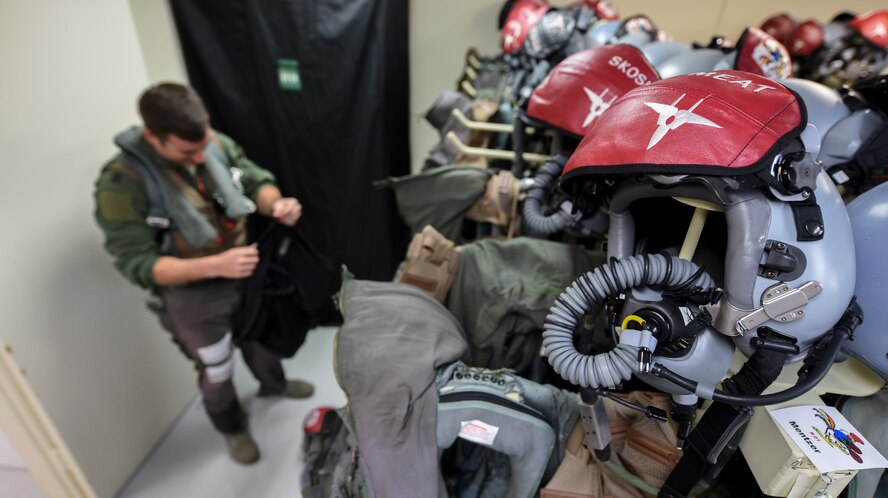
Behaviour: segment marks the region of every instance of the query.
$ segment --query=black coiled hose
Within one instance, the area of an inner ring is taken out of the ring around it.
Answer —
[[[563,230],[568,227],[573,220],[573,216],[560,209],[548,215],[543,215],[543,207],[546,201],[546,195],[550,187],[560,175],[567,160],[565,156],[559,155],[545,162],[536,173],[533,186],[527,191],[522,210],[523,218],[532,232],[541,236],[547,236]]]

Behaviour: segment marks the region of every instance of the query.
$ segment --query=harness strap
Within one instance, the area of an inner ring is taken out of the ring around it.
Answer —
[[[116,160],[132,167],[143,180],[148,198],[149,204],[149,210],[145,220],[146,224],[151,227],[160,230],[168,230],[174,226],[166,208],[165,197],[159,185],[160,180],[157,176],[158,172],[146,166],[144,158],[139,157],[130,150],[124,150],[117,156]]]
[[[109,168],[115,171],[119,171],[139,181],[144,185],[148,201],[148,212],[144,220],[147,225],[160,233],[160,250],[162,254],[177,255],[176,248],[168,232],[176,226],[167,211],[163,193],[158,184],[159,179],[154,176],[156,172],[145,166],[136,156],[123,151],[113,160]]]
[[[809,198],[803,201],[793,202],[788,202],[792,211],[796,227],[797,237],[797,241],[812,241],[821,240],[824,235],[824,221],[822,212],[820,207],[817,203],[813,192]]]

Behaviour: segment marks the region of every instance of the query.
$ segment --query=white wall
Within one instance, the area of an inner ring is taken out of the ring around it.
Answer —
[[[495,56],[499,51],[499,32],[496,25],[498,13],[505,0],[451,0],[447,1],[411,0],[410,5],[410,78],[411,90],[410,103],[412,168],[417,171],[428,151],[438,140],[437,132],[424,120],[423,115],[440,92],[453,89],[462,69],[465,51],[474,45],[482,55]],[[821,0],[785,0],[778,2],[770,0],[611,0],[623,18],[635,14],[645,14],[677,40],[688,42],[707,42],[714,35],[718,34],[736,40],[747,25],[757,26],[770,15],[784,11],[788,12],[800,20],[811,18],[824,22],[840,11],[864,12],[875,8],[885,8],[885,0],[847,0],[840,2]],[[549,0],[551,5],[562,6],[573,2],[572,0]]]
[[[456,82],[460,76],[466,51],[470,47],[476,47],[482,55],[497,53],[500,33],[497,28],[497,17],[501,6],[505,0],[411,0],[409,6],[410,100],[411,168],[418,172],[428,151],[439,139],[437,131],[425,121],[424,114],[443,90],[456,90]]]
[[[150,81],[129,6],[121,1],[5,0],[0,3],[0,58],[3,62],[0,89],[0,147],[4,180],[0,184],[0,216],[2,256],[0,260],[0,314],[3,318],[2,336],[12,347],[31,384],[99,496],[113,496],[196,392],[194,374],[142,304],[142,293],[117,275],[101,246],[101,236],[92,219],[92,188],[101,164],[114,153],[111,135],[137,120],[134,100]]]
[[[169,81],[187,82],[187,78],[178,38],[168,0],[128,0],[139,39],[145,66],[150,82]]]

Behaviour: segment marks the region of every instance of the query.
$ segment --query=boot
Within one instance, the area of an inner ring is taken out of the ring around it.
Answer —
[[[314,386],[306,381],[298,380],[288,380],[284,388],[275,390],[268,388],[265,386],[261,386],[258,393],[259,397],[283,396],[292,399],[301,399],[309,397],[314,393]]]
[[[247,430],[242,432],[233,434],[224,434],[225,439],[231,458],[237,462],[245,465],[252,464],[259,460],[260,456],[259,448]]]

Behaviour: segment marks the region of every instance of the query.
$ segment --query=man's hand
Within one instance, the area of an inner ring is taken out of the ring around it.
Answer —
[[[271,217],[281,224],[288,226],[293,226],[301,216],[302,212],[302,205],[295,197],[283,197],[277,187],[269,184],[262,187],[256,197],[256,203],[261,214]]]
[[[247,278],[252,275],[259,261],[258,247],[254,244],[249,246],[232,248],[219,254],[194,258],[185,259],[169,256],[162,256],[157,260],[152,269],[152,276],[157,286],[177,285],[214,278],[239,279]]]
[[[254,244],[249,246],[232,248],[214,256],[214,273],[216,277],[231,279],[241,279],[249,277],[253,272],[259,261],[258,247]]]
[[[287,226],[293,226],[301,216],[302,212],[302,205],[295,197],[285,197],[275,200],[271,205],[271,217],[278,222]]]

